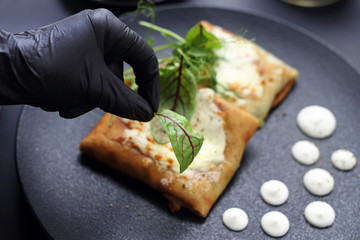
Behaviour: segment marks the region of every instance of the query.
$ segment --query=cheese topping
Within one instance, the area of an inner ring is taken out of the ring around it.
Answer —
[[[192,163],[181,175],[192,177],[196,172],[203,171],[208,171],[217,164],[225,160],[224,152],[226,144],[226,138],[223,126],[222,112],[220,110],[213,102],[215,94],[213,90],[205,88],[199,90],[197,94],[194,114],[190,122],[190,124],[194,132],[201,132],[204,136],[204,141],[202,147]],[[179,165],[170,143],[161,145],[156,143],[151,134],[150,124],[127,119],[123,119],[124,123],[130,128],[124,131],[124,143],[130,140],[139,151],[157,161],[160,165],[166,169],[170,169],[179,174]]]
[[[221,30],[219,27],[215,27],[213,33],[217,37],[222,41],[222,47],[214,52],[220,57],[216,67],[216,75],[217,81],[221,83],[230,89],[235,91],[244,97],[251,96],[249,97],[258,98],[262,96],[265,87],[261,83],[262,79],[259,73],[258,66],[259,57],[251,42],[234,37],[230,34]],[[244,104],[243,100],[236,103],[240,105]]]

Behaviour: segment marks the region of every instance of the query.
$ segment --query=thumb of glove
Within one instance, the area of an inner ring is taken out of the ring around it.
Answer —
[[[153,117],[154,111],[150,105],[143,97],[132,90],[107,67],[105,67],[100,75],[101,79],[99,79],[102,84],[102,91],[99,100],[98,105],[103,111],[111,113],[124,118],[133,119],[146,122],[146,121],[150,121]]]

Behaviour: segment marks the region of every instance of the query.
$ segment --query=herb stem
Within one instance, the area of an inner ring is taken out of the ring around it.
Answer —
[[[186,60],[187,60],[187,63],[197,71],[197,69],[198,71],[197,66],[195,66],[192,62],[190,57],[185,53],[183,51],[181,48],[176,49],[177,52]]]
[[[161,45],[154,48],[154,51],[157,52],[168,48],[173,47],[173,44],[169,43],[167,44]]]
[[[161,63],[166,63],[171,61],[172,59],[173,61],[173,57],[161,57],[163,58],[158,58],[158,61],[161,65]]]
[[[232,92],[230,93],[234,94],[234,96],[240,99],[244,98],[240,96],[237,92],[226,87],[224,84],[217,82],[217,85],[223,89],[225,91]]]
[[[144,21],[139,21],[139,25],[143,26],[158,32],[164,35],[164,36],[171,37],[183,43],[185,43],[185,39],[183,38],[179,35],[167,29],[160,27],[148,22]]]
[[[182,76],[183,68],[183,56],[181,56],[180,61],[179,71],[178,75],[176,91],[175,95],[176,97],[174,101],[173,106],[171,109],[173,111],[175,111],[176,110],[178,101],[180,97],[180,92]]]
[[[109,127],[112,127],[113,123],[114,116],[112,113],[110,116],[109,123]]]

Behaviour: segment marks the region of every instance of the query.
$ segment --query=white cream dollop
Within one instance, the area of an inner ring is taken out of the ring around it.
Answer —
[[[327,171],[323,169],[317,168],[315,168],[310,170],[304,175],[303,180],[306,189],[311,193],[317,196],[323,196],[328,194],[333,190],[334,186],[334,179],[331,174]]]
[[[274,206],[280,205],[286,202],[288,198],[289,194],[288,188],[287,187],[283,182],[276,180],[269,180],[271,181],[264,182],[261,187],[260,190],[260,194],[263,200],[267,203],[271,205],[276,205]]]
[[[291,151],[293,158],[299,162],[300,163],[306,165],[311,165],[318,161],[318,160],[320,156],[320,152],[318,148],[314,143],[304,140],[295,143],[292,147]]]
[[[225,226],[231,230],[236,231],[241,231],[247,227],[248,223],[248,216],[246,213],[246,212],[239,208],[229,208],[223,213],[222,220]]]
[[[331,157],[332,164],[339,170],[348,171],[352,169],[356,166],[357,160],[354,154],[348,150],[344,149],[341,149],[334,151]]]
[[[264,232],[270,236],[275,237],[281,237],[285,235],[288,232],[290,225],[288,218],[282,213],[277,211],[270,211],[263,216],[261,220],[261,226]]]
[[[312,105],[304,108],[298,113],[297,118],[297,123],[302,132],[308,136],[314,138],[322,139],[328,137],[334,133],[336,126],[336,119],[333,113],[328,109],[324,107],[316,105]]]
[[[333,208],[328,203],[321,201],[314,201],[307,205],[304,211],[304,215],[306,219],[309,223],[315,227],[322,228],[328,227],[332,225],[335,219],[335,212]]]

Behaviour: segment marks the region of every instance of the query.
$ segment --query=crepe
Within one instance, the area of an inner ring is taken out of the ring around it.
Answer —
[[[220,27],[202,20],[200,24],[220,39],[222,47],[215,52],[219,57],[215,65],[217,85],[216,94],[212,89],[204,88],[198,90],[194,115],[190,122],[193,131],[204,133],[204,142],[202,148],[190,166],[183,173],[179,174],[179,166],[170,143],[162,144],[156,143],[151,134],[150,123],[144,123],[126,119],[115,117],[110,125],[110,114],[106,114],[92,131],[82,142],[80,146],[81,151],[91,156],[117,170],[141,181],[162,193],[169,200],[170,210],[175,211],[183,207],[187,208],[202,217],[206,217],[214,204],[225,188],[240,165],[243,153],[247,143],[258,127],[265,119],[271,109],[280,103],[288,93],[293,85],[298,75],[298,71],[255,44]]]
[[[294,84],[298,75],[298,71],[294,68],[287,64],[271,53],[265,50],[253,42],[231,32],[221,27],[212,24],[206,21],[201,21],[200,24],[208,31],[214,34],[222,42],[222,47],[216,51],[216,55],[220,58],[217,63],[216,68],[216,80],[221,84],[241,97],[239,98],[229,91],[225,91],[221,88],[218,89],[224,98],[232,103],[257,117],[262,124],[271,109],[279,104],[286,96]]]
[[[197,95],[197,102],[194,115],[190,123],[194,131],[203,131],[205,141],[199,153],[187,170],[180,174],[175,156],[171,156],[171,144],[163,145],[156,143],[149,132],[149,123],[145,123],[114,117],[112,124],[109,124],[110,114],[106,114],[92,131],[81,143],[80,147],[81,151],[91,156],[117,170],[141,181],[162,193],[170,202],[170,207],[173,212],[185,207],[202,217],[206,217],[214,203],[221,194],[236,171],[240,164],[243,152],[247,143],[258,127],[259,121],[250,114],[234,106],[214,93],[211,89],[201,89]],[[209,114],[204,115],[204,108]],[[200,124],[205,121],[205,125]]]

